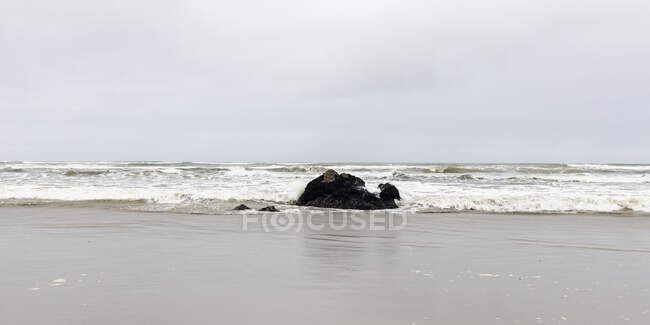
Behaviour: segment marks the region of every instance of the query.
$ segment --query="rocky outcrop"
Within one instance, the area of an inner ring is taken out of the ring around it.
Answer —
[[[339,174],[335,171],[330,169],[320,176],[308,183],[303,193],[297,201],[297,205],[327,208],[350,209],[370,210],[381,209],[390,209],[397,208],[395,201],[401,199],[397,188],[389,183],[381,184],[379,196],[368,191],[365,187],[365,182],[359,178],[346,173]]]
[[[236,207],[232,209],[238,211],[245,210],[250,210],[251,208],[243,204],[239,205]]]
[[[270,212],[278,212],[280,211],[276,209],[275,206],[269,206],[259,209],[259,211]]]

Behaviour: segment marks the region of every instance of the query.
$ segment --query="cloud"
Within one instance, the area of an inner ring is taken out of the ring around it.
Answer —
[[[0,6],[0,112],[6,125],[0,132],[0,156],[18,160],[117,160],[140,159],[199,160],[394,161],[649,161],[648,95],[650,40],[645,33],[650,27],[650,6],[646,1],[626,0],[613,4],[608,1],[495,1],[340,1],[154,1],[139,0],[95,3],[86,1],[7,1]]]

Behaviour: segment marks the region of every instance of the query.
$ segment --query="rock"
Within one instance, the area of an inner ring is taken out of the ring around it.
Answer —
[[[239,205],[236,207],[232,209],[234,210],[239,210],[237,211],[243,210],[247,210],[251,209],[251,208],[243,204]]]
[[[381,191],[379,196],[382,201],[388,208],[398,208],[394,200],[401,200],[398,188],[393,185],[389,183],[385,183],[378,186]]]
[[[371,210],[378,209],[388,209],[397,208],[394,199],[401,200],[399,193],[396,187],[388,183],[380,185],[381,192],[379,196],[368,191],[365,187],[365,182],[359,178],[346,173],[339,174],[333,170],[328,170],[324,174],[309,182],[306,187],[303,193],[297,201],[297,205],[304,206],[309,206],[329,208]]]
[[[329,183],[334,182],[338,174],[337,172],[331,169],[328,169],[323,175],[323,182],[325,183]]]
[[[276,209],[275,206],[269,206],[265,207],[261,209],[259,209],[259,211],[272,212],[278,212],[280,211]]]
[[[383,200],[401,200],[401,198],[398,189],[393,185],[389,183],[379,184],[378,188],[381,190],[380,197]]]

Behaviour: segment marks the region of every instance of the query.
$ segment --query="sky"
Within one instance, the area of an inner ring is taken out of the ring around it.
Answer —
[[[47,161],[78,160],[89,161],[136,160],[259,162],[593,162],[650,163],[650,3],[646,0],[426,0],[276,0],[272,1],[144,0],[112,1],[64,0],[0,0],[0,160]]]

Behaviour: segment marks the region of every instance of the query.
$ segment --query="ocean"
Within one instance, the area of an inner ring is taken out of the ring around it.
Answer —
[[[59,206],[104,207],[138,211],[213,214],[230,214],[233,207],[243,203],[255,208],[272,204],[287,213],[298,212],[308,209],[292,205],[308,182],[328,169],[350,173],[365,180],[369,190],[378,192],[377,186],[381,183],[390,182],[398,187],[404,200],[398,202],[400,210],[417,213],[471,212],[496,213],[577,214],[597,213],[638,215],[650,213],[650,165],[594,164],[462,164],[456,163],[406,164],[384,163],[229,163],[197,162],[20,162],[0,161],[0,206]]]

